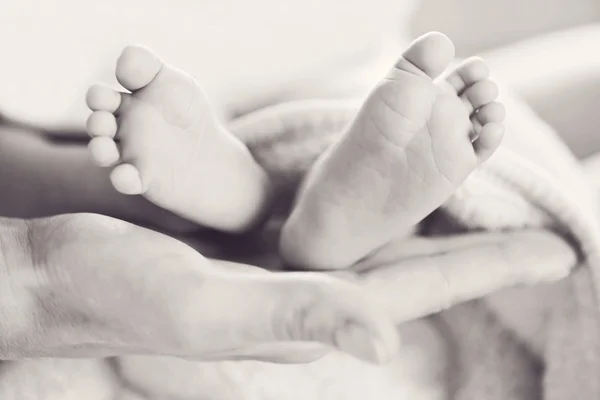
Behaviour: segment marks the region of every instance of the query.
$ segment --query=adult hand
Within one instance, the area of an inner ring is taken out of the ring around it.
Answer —
[[[556,281],[566,276],[577,263],[577,254],[567,241],[547,230],[535,230],[492,233],[482,232],[459,235],[424,238],[420,237],[405,238],[392,242],[349,270],[333,274],[362,284],[383,309],[387,310],[395,322],[399,323],[432,314],[462,302],[474,299],[514,286]]]
[[[94,357],[129,354],[159,354],[204,360],[255,359],[276,362],[307,362],[319,358],[332,346],[368,361],[384,361],[394,353],[397,345],[397,331],[382,311],[366,300],[356,286],[319,274],[267,273],[259,274],[239,268],[227,268],[227,262],[216,265],[183,243],[164,235],[111,218],[92,214],[74,214],[30,221],[0,220],[0,334],[0,359],[15,359],[40,356],[63,357]]]
[[[366,290],[366,294],[378,304],[378,308],[387,312],[397,324],[432,314],[460,303],[513,287],[556,281],[568,275],[578,262],[576,251],[566,240],[551,231],[543,229],[495,232],[475,232],[432,237],[400,236],[348,269],[322,273],[360,285]],[[220,244],[225,250],[219,251],[207,246],[205,242],[188,238],[184,240],[204,253],[214,253],[262,266],[278,266],[279,260],[273,257],[277,249],[278,225],[258,240]],[[248,271],[251,267],[241,264],[229,263],[230,268],[237,267]]]

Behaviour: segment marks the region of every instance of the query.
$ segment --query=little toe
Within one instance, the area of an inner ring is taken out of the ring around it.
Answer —
[[[486,63],[480,57],[472,57],[465,60],[461,63],[447,75],[445,79],[452,87],[458,95],[461,95],[465,89],[477,82],[487,79],[489,76],[490,71]]]
[[[504,126],[500,123],[492,122],[483,126],[480,131],[477,140],[473,141],[474,150],[478,157],[480,162],[484,162],[490,158],[498,148],[504,135]]]
[[[89,88],[86,95],[86,102],[88,107],[93,111],[101,111],[114,112],[118,109],[121,102],[121,98],[120,93],[114,90],[108,86],[103,84],[96,84]]]
[[[110,180],[117,191],[123,194],[130,195],[138,195],[144,192],[140,174],[137,168],[130,164],[120,164],[114,168],[110,175]]]
[[[107,137],[112,138],[116,135],[117,129],[117,124],[115,116],[111,113],[107,111],[94,111],[88,118],[86,124],[86,129],[90,137]]]
[[[141,46],[128,46],[122,52],[117,62],[116,71],[116,75],[117,79],[122,86],[131,91],[138,90],[148,85],[160,71],[162,67],[162,62],[153,52],[146,48]]]
[[[503,104],[496,101],[494,101],[483,106],[476,111],[473,116],[481,126],[494,122],[499,123],[503,121],[506,113],[505,108]]]
[[[416,39],[403,54],[397,62],[390,78],[393,79],[393,74],[398,71],[405,72],[431,79],[437,78],[448,66],[454,57],[455,50],[452,41],[446,36],[437,32],[431,32]]]
[[[496,83],[488,79],[484,79],[475,83],[469,87],[465,89],[461,97],[470,115],[476,110],[485,105],[494,101],[498,98],[499,92]]]
[[[119,151],[115,142],[110,137],[96,137],[91,139],[88,145],[88,149],[90,153],[92,161],[97,165],[101,167],[108,167],[117,163],[120,157]]]

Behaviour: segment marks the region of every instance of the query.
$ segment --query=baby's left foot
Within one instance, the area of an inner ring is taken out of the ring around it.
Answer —
[[[270,193],[270,182],[267,174],[254,159],[249,150],[220,123],[201,87],[190,75],[162,61],[151,50],[138,46],[128,46],[122,53],[117,63],[116,74],[118,81],[132,93],[119,93],[105,86],[97,85],[89,89],[87,98],[88,106],[94,111],[88,119],[88,132],[92,138],[89,145],[92,160],[100,166],[112,168],[111,180],[116,190],[126,195],[142,195],[155,204],[200,225],[230,232],[241,232],[254,227],[264,217]]]
[[[454,55],[454,48],[450,40],[442,34],[432,33],[417,39],[405,52],[386,79],[382,80],[367,99],[355,120],[342,137],[315,165],[306,180],[293,211],[283,229],[280,243],[282,256],[291,266],[328,269],[348,267],[416,224],[445,202],[476,167],[490,157],[499,146],[503,133],[504,108],[496,100],[498,93],[496,85],[488,79],[487,66],[479,59],[466,60],[442,82],[434,82],[447,68]]]

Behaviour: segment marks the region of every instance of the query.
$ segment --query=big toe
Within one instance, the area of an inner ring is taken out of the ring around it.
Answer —
[[[110,179],[115,189],[122,194],[131,195],[138,195],[144,193],[144,189],[140,174],[136,167],[130,164],[121,164],[114,168],[110,175]]]
[[[403,54],[401,58],[396,62],[395,68],[400,71],[422,76],[426,78],[435,79],[446,70],[453,59],[455,54],[454,46],[451,40],[443,34],[438,32],[431,32],[416,39]]]
[[[118,59],[116,69],[116,78],[122,86],[131,91],[138,90],[148,85],[156,76],[161,70],[163,63],[151,50],[141,46],[132,45],[125,48]]]

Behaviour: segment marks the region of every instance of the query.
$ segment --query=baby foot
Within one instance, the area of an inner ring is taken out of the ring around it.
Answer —
[[[440,33],[431,33],[416,40],[406,51],[390,73],[370,94],[354,121],[339,141],[319,159],[305,181],[293,211],[283,228],[280,245],[283,257],[291,266],[330,269],[348,267],[416,224],[446,201],[476,167],[490,157],[500,144],[503,134],[504,108],[496,100],[498,93],[496,85],[488,79],[487,67],[480,59],[471,59],[458,66],[441,84],[433,81],[447,69],[454,55],[453,43]]]
[[[199,85],[187,74],[163,62],[152,52],[142,47],[130,46],[123,51],[117,63],[116,74],[118,81],[132,93],[120,93],[101,85],[90,87],[86,101],[93,112],[87,122],[88,133],[92,137],[89,148],[93,161],[100,166],[113,168],[110,177],[115,189],[123,194],[144,196],[157,205],[204,226],[229,231],[241,231],[253,226],[260,217],[265,206],[269,190],[268,176],[255,161],[247,148],[221,125],[211,110],[207,99]]]

